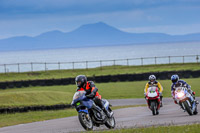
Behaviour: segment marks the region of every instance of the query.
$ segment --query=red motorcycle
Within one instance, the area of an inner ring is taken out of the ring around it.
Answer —
[[[161,104],[160,101],[160,95],[157,87],[149,87],[146,94],[146,98],[149,109],[151,110],[153,115],[158,115],[159,114],[160,104]]]

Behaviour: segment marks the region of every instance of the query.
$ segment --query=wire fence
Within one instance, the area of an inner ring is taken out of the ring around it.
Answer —
[[[22,63],[4,64],[0,64],[0,73],[4,73],[17,72],[17,73],[24,72],[45,71],[52,70],[62,70],[73,69],[71,70],[78,69],[82,69],[95,68],[99,67],[101,68],[105,66],[117,66],[115,65],[122,66],[137,66],[150,65],[155,64],[153,65],[162,64],[182,63],[199,63],[199,59],[200,55],[185,55],[183,56],[170,56],[150,57],[135,58],[123,59],[107,60],[89,61],[69,62],[54,62],[56,63],[50,62],[52,63],[44,62],[38,62]]]

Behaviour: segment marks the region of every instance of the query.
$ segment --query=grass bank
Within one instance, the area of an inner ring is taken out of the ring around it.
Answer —
[[[67,78],[71,77],[74,78],[78,75],[83,74],[89,76],[93,76],[93,75],[97,76],[106,75],[128,74],[132,74],[150,72],[155,72],[170,71],[189,70],[200,70],[200,63],[187,63],[185,64],[172,64],[154,65],[134,66],[110,66],[99,68],[86,69],[66,70],[59,70],[45,71],[34,72],[14,73],[1,73],[0,76],[0,81],[14,81],[25,80],[44,79],[54,79]]]
[[[76,90],[76,85],[68,85],[66,86],[54,86],[38,87],[18,88],[12,89],[0,90],[0,107],[13,107],[37,105],[50,105],[66,103],[71,103],[73,95]],[[110,99],[118,99],[139,98],[143,98],[144,88],[147,81],[137,81],[135,82],[121,82],[101,83],[97,83],[96,85],[99,90],[99,92],[102,96],[103,98]],[[196,91],[196,96],[200,96],[200,92],[199,85],[200,78],[192,78],[190,79],[184,79],[187,83],[191,85],[193,90]],[[171,97],[171,81],[169,80],[159,80],[159,81],[162,85],[164,89],[163,93],[164,97]]]

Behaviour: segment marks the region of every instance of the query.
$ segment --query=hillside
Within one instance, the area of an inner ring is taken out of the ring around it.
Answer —
[[[73,31],[65,33],[57,30],[53,31],[46,32],[34,37],[22,36],[9,38],[0,40],[0,51],[26,50],[45,49],[69,48],[79,47],[92,46],[118,45],[129,44],[155,43],[168,42],[175,42],[196,41],[200,41],[200,33],[183,35],[171,35],[160,33],[130,33],[121,31],[114,27],[108,25],[102,22],[97,22],[99,23],[89,24],[83,25]]]

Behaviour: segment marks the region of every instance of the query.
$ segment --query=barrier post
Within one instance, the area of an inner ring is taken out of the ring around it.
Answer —
[[[47,66],[46,62],[44,63],[45,67],[45,71],[47,71]]]
[[[74,71],[74,62],[72,62],[72,68]]]
[[[18,73],[20,73],[20,64],[18,62]]]
[[[6,64],[4,64],[4,65],[5,75],[6,73]]]
[[[31,72],[33,72],[33,63],[31,61]]]
[[[198,54],[196,57],[197,63],[198,63],[199,58]]]
[[[141,58],[141,64],[143,67],[143,58]]]
[[[100,68],[102,71],[102,61],[100,59]]]
[[[88,61],[86,61],[86,69],[88,69]]]
[[[60,62],[58,62],[58,68],[60,71]]]

